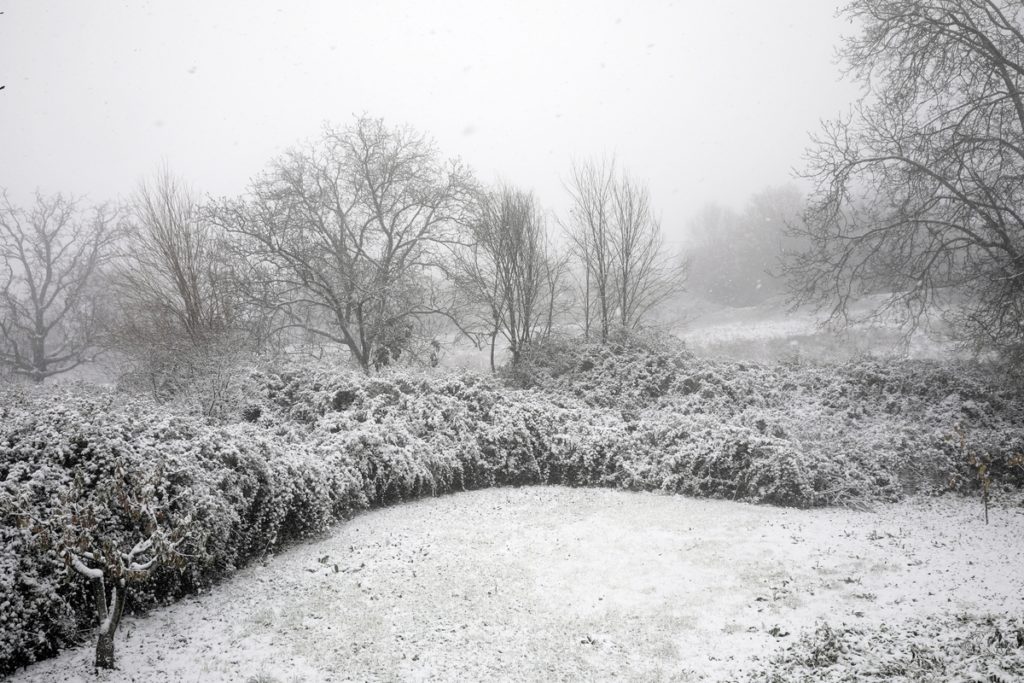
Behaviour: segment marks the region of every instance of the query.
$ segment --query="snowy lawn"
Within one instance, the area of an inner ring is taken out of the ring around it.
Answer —
[[[819,622],[900,633],[911,618],[1023,614],[1024,507],[997,504],[986,527],[978,500],[953,497],[917,499],[867,512],[838,509],[801,510],[607,490],[536,487],[486,490],[430,499],[366,513],[340,526],[327,538],[293,547],[261,564],[241,571],[208,593],[156,611],[146,618],[125,618],[116,638],[120,671],[93,674],[91,643],[14,675],[13,681],[104,680],[175,681],[465,680],[514,679],[723,680],[760,666]]]
[[[689,347],[700,355],[763,362],[797,359],[831,363],[870,355],[885,357],[895,355],[918,359],[946,359],[964,357],[954,346],[944,332],[945,327],[937,315],[930,316],[931,331],[919,330],[906,339],[902,329],[895,319],[855,323],[843,332],[830,332],[819,327],[820,317],[810,309],[792,311],[785,297],[777,296],[756,306],[740,307],[725,307],[703,304],[695,307],[690,320],[675,332]],[[863,298],[851,306],[851,319],[856,320],[882,304],[886,295],[876,295]]]

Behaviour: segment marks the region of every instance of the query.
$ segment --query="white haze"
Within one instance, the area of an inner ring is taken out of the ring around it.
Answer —
[[[315,134],[325,120],[344,122],[361,112],[408,124],[433,135],[444,153],[464,158],[484,181],[503,179],[535,190],[553,214],[566,208],[562,181],[572,158],[615,153],[623,165],[648,182],[668,235],[677,239],[690,216],[709,200],[736,205],[763,187],[787,182],[820,118],[838,115],[858,93],[840,78],[833,56],[839,37],[850,29],[834,17],[837,3],[830,0],[746,0],[659,2],[320,2],[186,1],[146,2],[14,0],[0,4],[0,157],[0,185],[21,201],[34,189],[85,194],[94,202],[123,196],[163,161],[204,194],[237,194],[276,152]]]

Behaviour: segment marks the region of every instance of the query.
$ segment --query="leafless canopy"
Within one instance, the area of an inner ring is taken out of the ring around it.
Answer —
[[[95,208],[88,217],[81,214],[78,201],[61,195],[47,196],[37,193],[34,205],[27,210],[14,206],[5,192],[0,195],[0,364],[8,366],[16,374],[41,382],[49,377],[70,371],[93,357],[99,324],[99,299],[94,287],[95,276],[107,257],[114,234],[114,214],[104,207]]]
[[[614,327],[633,329],[638,328],[651,310],[682,288],[686,273],[685,262],[667,253],[659,222],[653,213],[648,188],[617,169],[614,161],[574,163],[567,184],[572,201],[567,232],[579,269],[581,309],[585,335],[596,334],[604,342]]]
[[[551,334],[565,262],[556,255],[549,240],[545,218],[533,195],[507,186],[480,194],[475,218],[470,225],[469,244],[457,251],[457,283],[470,308],[479,312],[481,324],[490,340],[490,363],[493,371],[495,343],[499,333],[508,343],[513,365],[518,362],[521,351],[535,339]]]
[[[870,292],[890,293],[874,315],[895,314],[912,327],[921,323],[930,307],[943,304],[944,293],[957,294],[965,306],[953,317],[961,334],[979,348],[1020,349],[1024,343],[1024,100],[1024,5],[1015,0],[856,0],[844,12],[863,27],[861,35],[847,41],[842,52],[851,74],[865,85],[866,95],[848,118],[826,124],[809,153],[807,175],[817,184],[806,213],[806,236],[813,246],[792,263],[789,270],[797,302],[813,302],[828,309],[831,319],[846,322],[850,300]]]
[[[122,313],[120,340],[147,353],[169,346],[195,352],[204,349],[228,329],[235,314],[233,301],[230,295],[230,279],[212,226],[205,220],[195,195],[166,169],[162,169],[152,181],[140,184],[129,205],[128,235],[119,254],[115,277]]]
[[[651,310],[682,289],[686,275],[686,262],[680,257],[675,257],[667,251],[659,220],[654,216],[648,188],[624,173],[613,189],[613,230],[611,236],[611,249],[614,272],[614,283],[616,323],[622,329],[631,330],[639,328]]]
[[[109,326],[109,341],[128,363],[120,380],[143,385],[160,398],[169,398],[202,387],[200,403],[205,414],[214,414],[230,379],[237,376],[237,370],[264,341],[259,316],[246,316],[220,231],[207,220],[205,209],[190,188],[163,167],[153,179],[142,182],[127,203],[125,239],[121,240],[110,279],[115,311]]]
[[[213,211],[213,220],[234,237],[234,246],[245,261],[253,297],[283,316],[284,324],[298,327],[322,340],[348,349],[356,362],[364,369],[392,362],[404,350],[422,322],[431,316],[451,314],[451,302],[442,296],[439,281],[444,272],[444,252],[458,240],[472,194],[472,177],[459,162],[443,162],[429,139],[407,128],[388,128],[381,120],[361,117],[345,128],[328,127],[317,143],[286,153],[255,181],[246,199],[221,202]]]

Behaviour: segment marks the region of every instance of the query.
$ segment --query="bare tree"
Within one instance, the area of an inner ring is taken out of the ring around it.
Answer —
[[[618,327],[627,330],[637,329],[652,310],[682,289],[686,278],[686,263],[681,257],[677,258],[666,247],[659,221],[654,217],[647,188],[624,174],[613,187],[613,229],[611,233],[611,249],[614,268],[614,287]]]
[[[584,334],[596,333],[605,342],[614,326],[632,330],[638,328],[654,308],[682,289],[686,276],[686,260],[666,250],[660,224],[653,213],[648,188],[626,175],[618,172],[613,161],[574,163],[567,186],[572,199],[568,229],[572,252],[579,264]]]
[[[203,218],[199,204],[193,192],[165,168],[159,171],[153,182],[142,182],[130,202],[130,232],[123,249],[117,271],[121,281],[121,295],[132,304],[133,315],[152,315],[151,329],[146,330],[146,343],[150,344],[171,332],[183,335],[194,345],[201,346],[210,337],[219,334],[227,325],[231,317],[231,303],[226,291],[227,278],[217,251],[217,242],[211,226]]]
[[[170,396],[186,390],[199,382],[205,390],[224,389],[247,350],[255,350],[261,338],[259,324],[245,319],[223,240],[206,216],[203,208],[190,188],[163,167],[151,181],[141,183],[128,204],[127,236],[119,251],[111,282],[117,297],[117,314],[112,325],[112,341],[134,362],[134,375],[145,380],[157,395]],[[220,401],[208,401],[214,394],[207,390],[203,413],[216,413]]]
[[[316,144],[289,152],[274,162],[268,172],[255,181],[246,199],[221,202],[212,213],[215,221],[233,235],[235,247],[247,263],[247,278],[258,287],[261,300],[272,306],[285,322],[349,350],[354,360],[364,369],[382,366],[397,359],[428,317],[452,314],[452,302],[441,285],[447,249],[459,240],[473,192],[473,178],[458,161],[442,162],[432,142],[409,128],[389,128],[380,120],[360,116],[352,125],[340,129],[329,126]]]
[[[614,268],[612,250],[612,237],[613,203],[615,179],[615,161],[573,162],[567,186],[571,198],[570,217],[566,232],[569,238],[573,253],[581,268],[580,293],[584,334],[589,338],[595,330],[602,341],[607,340],[613,321],[614,301]]]
[[[888,293],[872,316],[894,315],[911,329],[926,321],[931,310],[938,308],[950,314],[961,336],[978,348],[1020,353],[1024,350],[1024,123],[1024,5],[1015,0],[856,0],[845,7],[845,15],[863,27],[860,34],[846,41],[841,53],[851,75],[865,85],[866,94],[847,118],[827,123],[809,153],[806,175],[815,182],[802,234],[812,245],[789,264],[796,303],[811,302],[826,310],[831,321],[849,322],[849,302],[867,293]],[[959,311],[946,304],[955,299],[964,303]]]
[[[565,261],[556,255],[550,243],[543,214],[533,195],[504,185],[493,192],[482,193],[478,203],[478,214],[470,229],[470,243],[458,253],[457,283],[472,307],[482,311],[483,323],[489,337],[491,369],[495,369],[495,348],[497,337],[501,334],[508,343],[513,365],[518,363],[522,351],[535,339],[551,333]]]
[[[115,234],[115,214],[103,206],[93,209],[90,216],[84,216],[77,200],[61,195],[45,196],[37,192],[34,205],[26,210],[13,205],[4,191],[0,196],[0,364],[9,366],[15,374],[40,382],[49,377],[70,371],[93,359],[97,348],[100,298],[94,285],[99,270],[106,260]]]

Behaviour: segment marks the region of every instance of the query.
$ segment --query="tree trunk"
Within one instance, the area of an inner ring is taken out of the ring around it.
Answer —
[[[113,669],[115,662],[113,632],[104,632],[102,629],[99,633],[96,648],[95,667],[101,669]]]
[[[123,611],[127,591],[125,579],[121,579],[112,589],[109,606],[106,604],[105,595],[103,602],[103,614],[98,631],[95,662],[95,667],[99,669],[115,669],[114,635],[118,627]],[[99,593],[103,595],[102,582],[96,581],[94,585],[99,587]]]
[[[491,334],[490,353],[490,368],[492,373],[496,372],[495,363],[495,352],[496,338],[498,333],[497,329]]]

